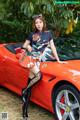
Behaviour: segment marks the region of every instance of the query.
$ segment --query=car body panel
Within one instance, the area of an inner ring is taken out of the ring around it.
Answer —
[[[38,83],[34,85],[32,90],[31,101],[32,101],[37,104],[43,107],[52,112],[53,112],[52,103],[51,94],[52,96],[52,91],[56,84],[61,81],[67,81],[72,84],[80,91],[80,60],[70,60],[65,64],[60,64],[57,62],[56,61],[52,62],[51,61],[45,62],[41,62],[40,69],[42,73],[42,78]],[[22,89],[26,87],[27,85],[29,73],[29,69],[26,69],[20,66],[18,62],[18,59],[16,58],[16,54],[15,54],[11,52],[7,49],[5,48],[5,44],[1,44],[0,47],[0,67],[0,85],[1,85],[11,90],[21,96],[22,92]]]

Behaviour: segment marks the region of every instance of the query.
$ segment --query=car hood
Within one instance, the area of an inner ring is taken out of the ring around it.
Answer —
[[[41,71],[45,73],[54,75],[59,76],[63,78],[69,78],[69,79],[75,76],[76,76],[80,77],[80,60],[70,60],[68,61],[64,61],[68,63],[64,63],[52,62],[45,62],[41,64]]]
[[[66,66],[76,70],[79,70],[80,72],[80,60],[72,60],[67,62],[69,63],[66,65]]]

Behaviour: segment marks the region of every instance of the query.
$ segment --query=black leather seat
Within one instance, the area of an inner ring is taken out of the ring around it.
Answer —
[[[15,54],[16,54],[16,53],[15,49],[21,47],[22,47],[23,43],[12,43],[5,45],[5,49],[6,48],[11,52]]]

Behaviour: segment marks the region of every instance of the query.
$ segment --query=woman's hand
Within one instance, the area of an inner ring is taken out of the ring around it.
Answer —
[[[30,53],[32,51],[32,47],[29,45],[28,44],[27,49]]]
[[[62,63],[69,63],[67,62],[58,60],[58,63],[64,64]]]

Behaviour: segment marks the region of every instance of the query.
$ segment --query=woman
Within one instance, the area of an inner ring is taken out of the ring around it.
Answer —
[[[32,58],[35,59],[39,60],[40,61],[44,61],[47,59],[44,59],[44,54],[46,50],[46,48],[50,47],[48,48],[50,48],[58,63],[64,63],[60,61],[53,41],[52,35],[50,31],[47,31],[46,24],[44,17],[43,18],[42,14],[39,15],[37,15],[33,17],[33,26],[34,32],[31,33],[28,37],[23,45],[22,49],[26,50],[32,54]],[[23,90],[23,103],[24,101],[23,108],[23,117],[28,117],[27,114],[27,105],[28,101],[26,100],[29,100],[28,97],[30,90],[31,86],[38,82],[39,81],[40,81],[42,75],[41,74],[39,67],[38,63],[37,65],[38,62],[35,62],[34,66],[33,63],[30,67],[30,69],[29,82],[27,88]]]

